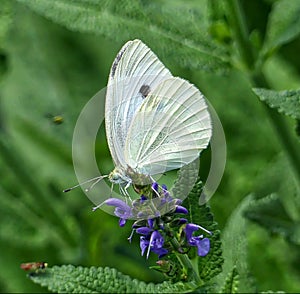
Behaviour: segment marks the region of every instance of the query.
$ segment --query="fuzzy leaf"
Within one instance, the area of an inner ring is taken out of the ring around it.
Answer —
[[[43,271],[37,271],[39,272],[29,274],[30,279],[53,292],[64,293],[176,293],[185,292],[189,289],[187,284],[179,283],[173,284],[165,282],[160,284],[146,283],[132,278],[119,272],[115,269],[111,268],[93,267],[82,267],[80,266],[76,267],[72,265],[64,265],[60,266],[54,266]]]
[[[184,201],[182,205],[186,207],[189,211],[188,219],[190,223],[194,223],[199,225],[212,232],[212,236],[206,235],[210,240],[210,251],[207,256],[203,257],[198,257],[198,265],[200,278],[205,282],[209,281],[213,277],[220,273],[222,269],[223,260],[222,255],[221,243],[220,238],[220,232],[217,228],[217,224],[214,220],[209,206],[205,205],[199,206],[199,200],[202,190],[202,182],[199,180],[195,185],[189,195]]]
[[[267,103],[271,108],[275,108],[277,109],[279,113],[283,113],[296,119],[300,119],[300,90],[280,91],[269,90],[260,88],[254,88],[253,90],[256,95],[263,101]]]
[[[263,51],[267,55],[271,54],[274,50],[296,38],[300,33],[300,20],[299,16],[300,10],[300,2],[297,0],[282,0],[274,2],[272,10],[269,18],[266,36],[266,40]]]
[[[229,272],[224,284],[223,288],[221,289],[220,293],[238,293],[239,276],[237,270],[235,266],[234,266],[231,272]]]
[[[243,216],[243,212],[248,206],[250,202],[252,197],[250,195],[243,200],[241,204],[237,207],[230,217],[227,223],[222,235],[222,239],[224,262],[223,269],[222,273],[215,278],[214,282],[216,282],[217,288],[217,292],[220,292],[224,287],[224,281],[229,277],[232,271],[235,266],[239,276],[239,282],[238,293],[250,293],[255,291],[251,282],[247,266],[247,249],[246,230],[247,232],[246,224],[246,220]]]
[[[283,236],[287,239],[296,244],[300,245],[300,225],[292,220],[287,213],[282,203],[277,194],[272,194],[268,196],[258,200],[254,200],[245,212],[245,216],[251,220],[257,223],[265,228],[270,232],[279,234]]]
[[[163,52],[173,63],[183,66],[206,70],[222,70],[227,63],[225,50],[219,45],[215,44],[208,34],[208,14],[206,6],[207,4],[206,0],[202,0],[198,5],[186,5],[186,3],[176,2],[162,2],[158,3],[152,2],[132,0],[121,1],[106,1],[102,0],[96,1],[91,0],[85,1],[54,0],[50,1],[46,0],[17,0],[36,12],[71,30],[87,33],[92,33],[106,37],[124,43],[130,39],[141,38],[149,46],[161,57]]]

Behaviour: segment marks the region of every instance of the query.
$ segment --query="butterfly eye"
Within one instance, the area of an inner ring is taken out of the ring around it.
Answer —
[[[110,176],[111,181],[112,180],[118,180],[119,176],[118,174],[114,173]]]

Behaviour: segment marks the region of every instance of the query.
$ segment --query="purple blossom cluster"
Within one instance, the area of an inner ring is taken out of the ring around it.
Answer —
[[[195,232],[200,229],[211,235],[211,232],[196,224],[188,223],[188,220],[177,215],[183,214],[187,215],[188,211],[185,207],[181,206],[182,201],[179,199],[172,198],[165,185],[160,186],[156,183],[152,183],[152,189],[156,196],[156,205],[157,209],[155,212],[153,217],[146,219],[141,218],[132,225],[133,231],[128,241],[131,241],[134,232],[140,235],[140,246],[142,255],[146,254],[147,260],[151,251],[156,254],[157,254],[159,258],[163,257],[172,249],[168,241],[170,233],[170,225],[171,225],[173,232],[175,228],[181,228],[180,231],[184,236],[184,241],[180,246],[188,248],[192,246],[197,247],[197,254],[202,257],[208,255],[210,248],[210,240],[202,235],[195,236]],[[148,198],[143,195],[139,199],[134,201],[133,205],[129,206],[125,201],[115,198],[108,198],[103,204],[115,207],[114,214],[121,219],[119,219],[119,224],[122,228],[128,219],[133,218],[135,209],[143,207]],[[159,208],[165,205],[169,205],[170,211],[164,215],[160,215]],[[143,217],[142,213],[139,214]]]

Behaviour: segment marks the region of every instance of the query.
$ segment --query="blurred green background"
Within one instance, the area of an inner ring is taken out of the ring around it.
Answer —
[[[137,238],[132,244],[126,242],[131,230],[130,224],[120,229],[116,218],[101,211],[91,212],[92,204],[80,189],[64,195],[61,190],[77,183],[72,164],[72,134],[78,116],[82,108],[92,96],[106,85],[111,64],[124,41],[112,41],[105,37],[71,31],[33,12],[21,4],[12,1],[13,10],[0,16],[1,41],[0,46],[0,260],[0,292],[39,292],[41,288],[33,284],[19,267],[22,262],[35,261],[47,261],[49,265],[70,263],[78,265],[115,267],[122,272],[146,281],[162,281],[161,275],[147,269],[156,259],[151,257],[148,261],[141,257]],[[215,108],[223,124],[227,141],[227,161],[225,173],[220,186],[210,203],[216,219],[222,229],[231,213],[243,198],[260,187],[267,169],[277,160],[281,148],[263,107],[251,90],[247,75],[237,70],[229,70],[226,75],[222,75],[183,68],[168,60],[168,56],[160,56],[160,51],[155,51],[174,75],[188,79],[202,91]],[[249,265],[259,291],[271,289],[275,290],[296,291],[300,289],[298,248],[293,248],[281,237],[271,235],[256,225],[250,224],[248,233],[249,245]],[[298,88],[300,83],[300,61],[299,57],[300,43],[299,38],[284,47],[268,61],[263,70],[269,82],[276,90]],[[254,28],[263,36],[265,32],[268,14],[273,1],[243,1],[249,27]],[[105,133],[102,127],[96,145],[96,154],[100,169],[107,173],[113,168],[106,141]],[[55,120],[56,116],[62,117],[62,124]],[[288,121],[292,129],[294,121]],[[147,41],[150,48],[154,45]]]

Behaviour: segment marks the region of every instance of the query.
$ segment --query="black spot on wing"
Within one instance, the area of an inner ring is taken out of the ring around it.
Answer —
[[[142,85],[139,91],[140,94],[142,94],[143,98],[146,98],[150,92],[150,86],[148,85]]]
[[[128,46],[128,45],[124,47],[123,47],[119,52],[116,57],[112,65],[111,70],[111,75],[112,79],[114,77],[117,66],[119,63],[119,62],[122,57]]]

